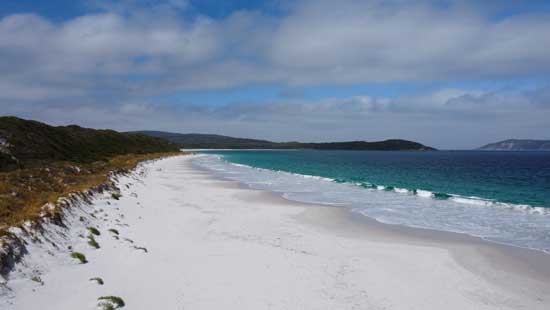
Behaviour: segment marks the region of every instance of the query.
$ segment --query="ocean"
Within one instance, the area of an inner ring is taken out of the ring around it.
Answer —
[[[313,151],[309,150],[267,151],[203,151],[206,156],[196,157],[194,164],[221,177],[241,182],[252,188],[267,190],[279,193],[287,199],[303,202],[339,206],[389,224],[395,224],[468,234],[495,242],[550,252],[550,152],[498,152],[476,151],[400,152],[358,151]]]

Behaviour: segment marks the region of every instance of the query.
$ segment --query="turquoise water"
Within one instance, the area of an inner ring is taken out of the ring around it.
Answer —
[[[207,152],[208,156],[198,159],[198,164],[225,177],[243,182],[253,187],[279,192],[289,199],[301,201],[346,206],[352,210],[374,218],[382,222],[466,233],[500,242],[547,251],[550,247],[550,153],[540,152],[486,152],[464,151],[414,152],[337,151],[305,151],[227,151]]]
[[[439,193],[441,197],[452,194],[468,197],[472,196],[504,202],[550,208],[550,153],[542,152],[476,152],[472,151],[458,152],[386,152],[364,151],[228,151],[221,154],[230,162],[268,169],[331,178],[341,182],[361,183],[365,186],[378,185],[396,187],[411,190],[419,189]]]

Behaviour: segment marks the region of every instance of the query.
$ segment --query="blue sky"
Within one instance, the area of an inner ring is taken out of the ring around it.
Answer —
[[[87,13],[100,11],[94,3],[98,3],[98,1],[88,0],[89,1],[57,0],[44,1],[36,0],[5,0],[0,8],[0,14],[3,16],[20,13],[35,13],[53,20],[60,21],[76,17]],[[209,0],[195,0],[193,1],[185,1],[191,5],[194,13],[203,14],[215,18],[222,18],[227,16],[238,10],[261,10],[272,15],[278,15],[285,11],[286,6],[283,1],[270,0],[265,1],[249,0],[233,0],[229,1]],[[520,1],[496,0],[489,0],[485,1],[473,1],[480,9],[488,10],[493,19],[501,19],[516,15],[528,13],[538,13],[550,10],[550,2],[543,0]],[[454,1],[433,1],[434,7],[438,7],[444,9],[452,5]],[[150,6],[161,1],[151,0],[135,1],[133,3],[140,2],[145,6]]]
[[[60,125],[74,123],[91,127],[124,130],[153,129],[180,132],[205,132],[264,139],[316,141],[405,138],[442,148],[469,148],[505,138],[550,138],[550,56],[550,1],[430,1],[378,0],[350,1],[300,0],[296,1],[132,0],[113,1],[97,0],[68,1],[4,0],[0,6],[0,109],[2,114],[25,117]]]

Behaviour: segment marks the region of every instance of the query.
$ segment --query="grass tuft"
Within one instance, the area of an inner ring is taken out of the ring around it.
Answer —
[[[91,234],[98,236],[101,235],[100,231],[97,229],[93,227],[88,227],[88,231],[89,230]]]
[[[114,229],[109,229],[108,231],[116,235],[120,235],[119,234],[118,230]]]
[[[125,306],[123,299],[117,296],[103,296],[98,298],[99,303],[98,305],[104,310],[108,310],[121,308]]]
[[[93,235],[89,235],[88,238],[88,244],[93,247],[97,249],[101,248],[100,247],[100,246],[96,240],[95,239]]]
[[[123,196],[119,193],[112,193],[111,197],[116,200],[118,200]]]
[[[91,280],[89,281],[94,281],[99,285],[104,285],[104,282],[102,278],[98,277],[94,277],[89,279]]]
[[[143,247],[135,246],[132,247],[137,250],[141,250],[145,252],[145,253],[149,253],[148,252],[147,248]]]
[[[87,261],[85,255],[79,252],[72,252],[70,255],[71,257],[76,259],[80,261],[81,264],[85,264],[89,261]]]
[[[31,280],[38,283],[42,285],[44,285],[44,283],[42,279],[38,276],[33,276],[32,275]]]

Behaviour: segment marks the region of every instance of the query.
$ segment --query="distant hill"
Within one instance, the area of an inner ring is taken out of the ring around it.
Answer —
[[[0,171],[10,170],[27,165],[33,161],[70,161],[80,163],[88,163],[107,159],[116,155],[137,154],[143,154],[161,152],[177,151],[179,147],[165,140],[151,137],[143,134],[127,133],[121,133],[110,130],[99,130],[84,128],[75,125],[54,127],[40,122],[22,119],[15,117],[0,117]]]
[[[225,136],[212,134],[185,134],[156,131],[137,131],[131,133],[138,133],[147,135],[153,137],[165,139],[182,147],[191,148],[266,148],[273,146],[273,142],[262,140],[239,138]]]
[[[219,135],[205,134],[184,134],[155,131],[139,131],[136,132],[154,137],[166,139],[184,148],[193,149],[306,149],[329,150],[389,150],[393,151],[406,150],[428,151],[435,149],[416,142],[404,140],[388,140],[376,142],[355,141],[343,142],[319,143],[283,142],[282,143],[263,140],[237,138]]]
[[[479,148],[479,150],[504,151],[550,151],[550,140],[538,140],[516,139],[510,139],[494,143],[488,144]]]

